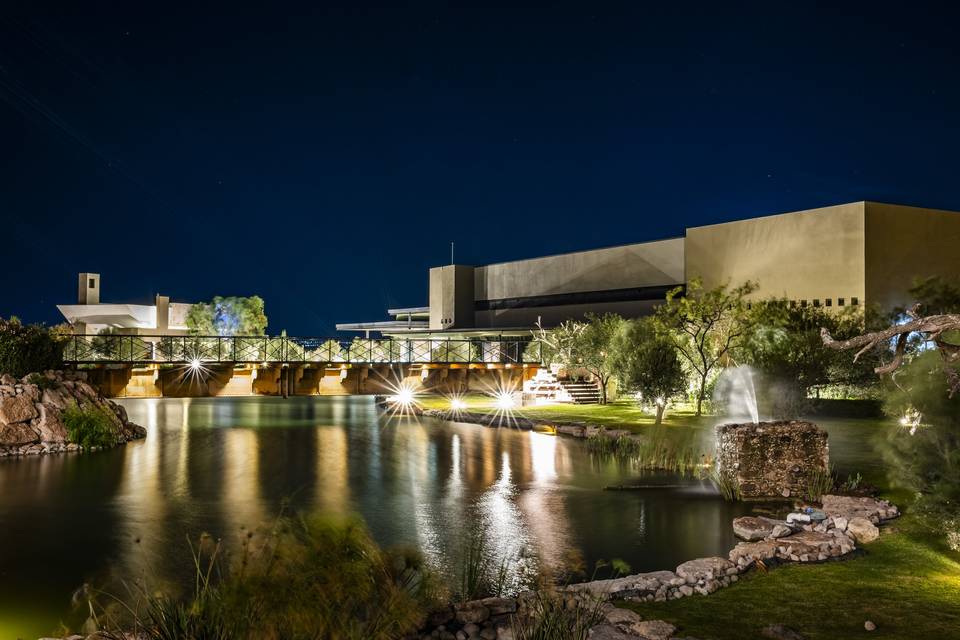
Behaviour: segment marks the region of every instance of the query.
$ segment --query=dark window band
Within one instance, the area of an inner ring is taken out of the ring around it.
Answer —
[[[475,310],[480,311],[572,305],[618,302],[649,301],[663,300],[669,291],[680,285],[658,285],[656,286],[570,293],[476,301]]]

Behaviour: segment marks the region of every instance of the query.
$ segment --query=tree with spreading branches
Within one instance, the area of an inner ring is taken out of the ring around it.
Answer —
[[[756,282],[748,282],[731,289],[725,285],[705,290],[700,279],[692,279],[686,287],[677,287],[667,294],[666,303],[659,307],[656,314],[657,320],[671,337],[683,361],[687,364],[697,381],[696,415],[702,415],[702,407],[712,375],[729,360],[733,351],[737,349],[745,337],[750,320],[746,312],[747,306],[745,298],[757,288]]]

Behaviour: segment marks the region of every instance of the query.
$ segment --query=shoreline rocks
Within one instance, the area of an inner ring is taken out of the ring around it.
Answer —
[[[705,596],[739,581],[741,575],[753,569],[759,561],[769,567],[790,562],[805,563],[838,560],[856,551],[858,542],[849,524],[857,518],[876,528],[866,515],[878,517],[877,525],[899,515],[897,507],[882,499],[823,495],[823,519],[793,528],[778,520],[759,518],[758,529],[750,529],[750,536],[757,530],[769,531],[769,535],[757,540],[740,542],[728,553],[728,558],[716,557],[697,558],[680,564],[674,571],[663,570],[555,587],[556,595],[568,609],[601,603],[602,621],[591,629],[591,638],[602,640],[629,640],[633,638],[673,638],[676,632],[674,625],[658,620],[643,620],[632,611],[615,607],[611,601],[660,602],[698,595]],[[492,598],[451,605],[431,615],[425,628],[407,640],[490,638],[504,640],[513,639],[512,618],[529,616],[536,594],[527,590],[512,598]],[[777,537],[772,534],[782,526],[789,534]],[[847,514],[861,514],[848,519]]]
[[[71,406],[91,407],[102,410],[111,420],[116,432],[116,445],[147,436],[144,428],[129,421],[124,408],[99,394],[86,380],[86,374],[82,372],[47,371],[42,374],[30,374],[19,380],[7,374],[0,375],[0,457],[7,457],[84,451],[80,445],[69,442],[67,430],[62,418],[64,410]]]

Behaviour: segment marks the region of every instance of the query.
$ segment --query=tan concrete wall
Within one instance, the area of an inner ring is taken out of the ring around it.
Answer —
[[[869,302],[885,310],[898,306],[908,307],[913,301],[909,299],[908,291],[915,280],[937,275],[949,278],[960,278],[960,213],[954,212],[868,202],[866,206],[866,297]]]
[[[864,264],[865,242],[864,220],[865,202],[848,204],[687,229],[686,244],[686,272],[688,280],[700,276],[708,288],[724,284],[736,286],[750,280],[758,281],[759,287],[753,298],[782,297],[794,300],[832,299],[835,306],[838,297],[844,297],[848,306],[852,297],[865,298],[865,273]]]
[[[478,300],[494,300],[498,299],[676,284],[684,282],[684,242],[682,238],[671,239],[494,264],[474,268],[474,297]]]
[[[437,330],[448,328],[472,327],[474,320],[473,314],[474,292],[474,267],[466,265],[449,265],[447,266],[431,268],[429,274],[429,304],[430,308],[429,323],[430,329]]]

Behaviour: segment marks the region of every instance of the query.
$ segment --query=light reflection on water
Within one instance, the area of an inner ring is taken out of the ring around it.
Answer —
[[[206,532],[229,541],[275,517],[285,499],[293,510],[360,515],[382,545],[414,545],[448,577],[456,572],[471,535],[482,534],[493,567],[506,566],[508,583],[515,588],[543,573],[558,574],[577,556],[590,568],[599,559],[622,558],[637,571],[671,568],[692,557],[723,554],[734,544],[729,520],[749,507],[724,503],[708,483],[661,473],[643,473],[622,462],[592,458],[581,441],[535,433],[429,420],[383,420],[369,398],[288,398],[155,399],[124,401],[132,420],[147,427],[149,438],[106,453],[0,460],[0,628],[6,637],[33,637],[53,631],[61,619],[76,629],[79,616],[70,612],[70,593],[87,580],[99,585],[146,576],[156,585],[179,582],[192,571],[186,538]],[[875,459],[852,423],[830,426],[833,457],[854,467]],[[636,491],[603,491],[603,486],[640,483],[670,484],[670,488]],[[711,440],[709,429],[698,437]]]

